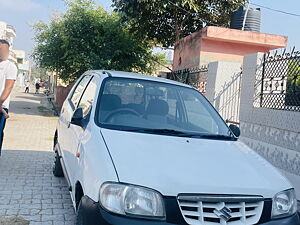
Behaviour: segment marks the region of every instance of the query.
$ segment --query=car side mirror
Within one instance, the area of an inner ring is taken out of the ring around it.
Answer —
[[[230,127],[229,128],[236,137],[239,137],[241,134],[240,128],[237,126],[232,124],[228,126]]]
[[[71,120],[71,124],[78,125],[76,126],[81,126],[82,128],[83,124],[83,109],[81,108],[77,108],[74,113]]]

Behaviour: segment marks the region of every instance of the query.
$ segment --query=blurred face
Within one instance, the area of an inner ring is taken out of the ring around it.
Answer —
[[[0,61],[3,61],[8,59],[9,53],[9,47],[8,45],[4,43],[0,43]]]

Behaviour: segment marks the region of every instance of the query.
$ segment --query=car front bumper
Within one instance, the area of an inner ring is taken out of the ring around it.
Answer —
[[[82,200],[82,209],[84,214],[84,218],[85,224],[92,225],[90,224],[97,225],[188,225],[183,218],[175,198],[165,198],[165,200],[167,219],[164,221],[150,220],[131,218],[110,213],[101,208],[98,202],[95,202],[91,199],[86,196],[84,196]],[[298,214],[293,215],[293,216],[281,219],[273,220],[266,222],[260,223],[258,224],[265,225],[300,225],[300,219]]]

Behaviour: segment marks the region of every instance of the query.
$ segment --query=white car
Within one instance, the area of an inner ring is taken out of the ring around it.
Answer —
[[[165,79],[131,73],[111,71],[89,71],[84,73],[74,86],[64,103],[56,130],[54,147],[56,158],[53,170],[55,176],[65,176],[77,216],[77,225],[170,225],[174,224],[191,225],[239,225],[262,224],[269,225],[300,224],[297,210],[295,192],[288,180],[265,160],[244,144],[238,140],[239,128],[232,125],[228,127],[223,120],[203,95],[188,85]]]

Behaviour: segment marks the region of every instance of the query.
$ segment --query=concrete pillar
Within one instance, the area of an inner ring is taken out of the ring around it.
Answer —
[[[241,89],[240,106],[240,120],[243,121],[250,121],[253,114],[253,109],[254,99],[256,92],[256,88],[260,88],[260,86],[257,82],[256,79],[256,75],[258,74],[262,74],[263,64],[263,60],[264,54],[262,53],[258,53],[254,54],[248,55],[244,57],[243,66],[243,77],[241,85]]]
[[[233,76],[236,74],[241,72],[241,63],[234,62],[218,61],[217,62],[213,62],[209,64],[208,71],[208,76],[206,90],[206,96],[211,103],[214,104],[215,97],[217,96],[219,92],[223,90],[224,86],[231,81]]]
[[[206,96],[223,118],[223,119],[238,123],[239,121],[239,110],[240,104],[239,100],[240,96],[241,64],[241,63],[221,61],[209,63],[208,77],[206,91]]]
[[[211,62],[213,63],[209,63],[208,70],[207,79],[206,90],[205,97],[213,104],[215,93],[215,86],[219,62]]]

